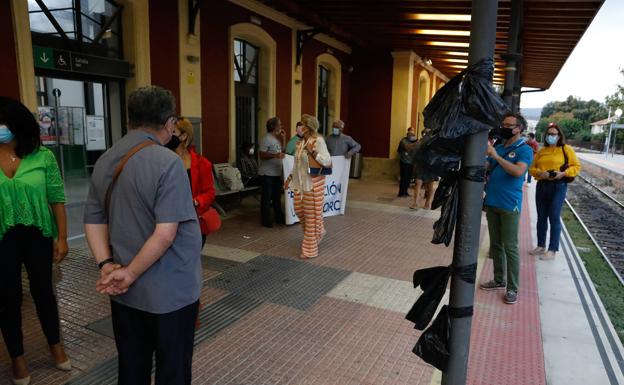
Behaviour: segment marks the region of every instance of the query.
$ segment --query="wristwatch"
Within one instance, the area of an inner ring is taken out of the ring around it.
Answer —
[[[99,263],[98,264],[99,269],[101,270],[104,266],[105,265],[110,263],[114,263],[114,261],[112,257],[110,257],[104,260]]]

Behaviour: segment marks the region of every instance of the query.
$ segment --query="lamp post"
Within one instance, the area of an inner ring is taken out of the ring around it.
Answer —
[[[606,145],[605,157],[608,157],[609,153],[609,149],[611,145],[611,139],[614,126],[614,122],[610,123],[609,133],[607,138]],[[618,108],[614,113],[615,117],[615,120],[616,124],[617,122],[620,118],[621,117],[623,112],[622,109]],[[614,146],[613,144],[614,149],[613,154],[615,150],[616,135],[614,135]]]

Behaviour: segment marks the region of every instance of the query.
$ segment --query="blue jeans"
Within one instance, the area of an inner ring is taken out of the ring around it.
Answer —
[[[546,235],[548,228],[550,222],[550,236],[548,250],[553,251],[558,251],[561,229],[561,221],[560,219],[562,206],[566,196],[567,188],[567,184],[559,181],[555,182],[539,181],[537,185],[536,193],[535,197],[538,217],[537,222],[537,245],[544,248],[546,244]]]

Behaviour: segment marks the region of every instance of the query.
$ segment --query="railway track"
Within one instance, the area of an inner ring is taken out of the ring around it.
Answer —
[[[567,201],[574,213],[581,222],[594,242],[618,277],[624,285],[624,205],[609,194],[584,177],[579,175],[574,183],[568,185]]]

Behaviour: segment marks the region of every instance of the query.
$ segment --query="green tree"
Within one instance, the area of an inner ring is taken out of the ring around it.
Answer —
[[[573,96],[569,96],[563,101],[553,101],[546,104],[542,109],[541,118],[546,118],[555,121],[550,117],[558,113],[568,113],[572,115],[571,117],[580,121],[585,125],[589,126],[589,123],[607,118],[608,112],[606,106],[595,100],[585,101]]]
[[[616,91],[614,94],[610,95],[605,98],[605,103],[607,107],[612,113],[619,108],[620,109],[624,110],[624,83],[616,85]],[[620,69],[620,73],[624,76],[624,69]],[[620,118],[620,124],[624,120],[624,116]]]

